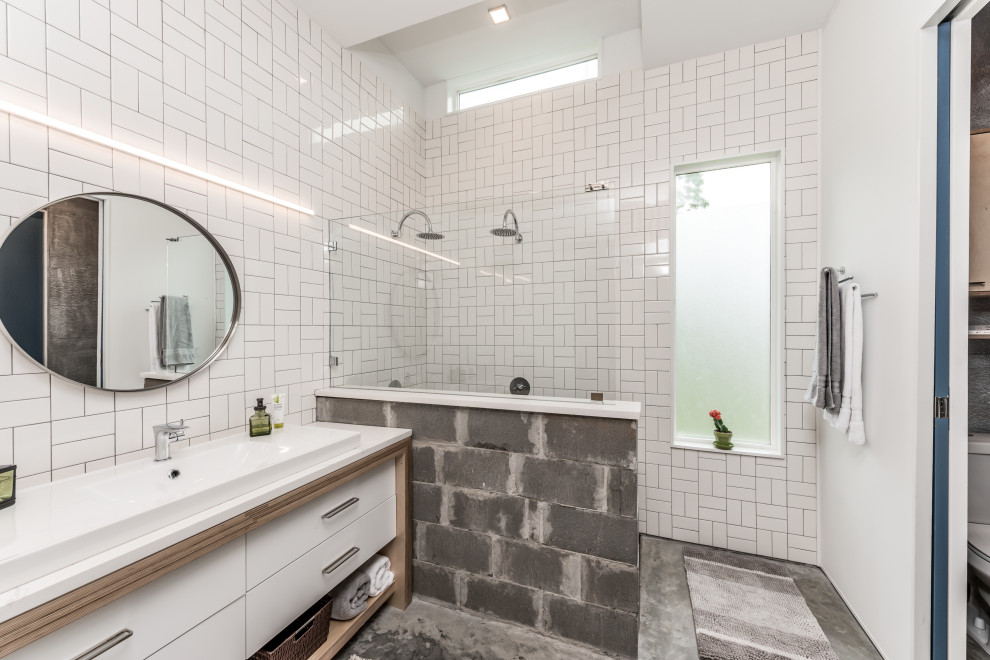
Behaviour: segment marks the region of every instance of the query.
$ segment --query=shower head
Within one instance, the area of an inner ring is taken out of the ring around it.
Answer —
[[[497,237],[515,237],[517,243],[521,243],[524,240],[520,231],[517,219],[514,213],[511,209],[507,209],[503,217],[503,223],[502,227],[497,227],[490,230],[491,234]],[[511,216],[514,224],[514,229],[507,226],[507,219]]]
[[[427,230],[416,234],[417,237],[424,240],[439,240],[444,238],[444,235],[433,230],[432,223],[429,217],[425,212],[418,210],[410,210],[404,214],[399,224],[397,229],[391,231],[392,238],[399,238],[401,234],[402,226],[409,217],[413,215],[420,215],[427,221]]]

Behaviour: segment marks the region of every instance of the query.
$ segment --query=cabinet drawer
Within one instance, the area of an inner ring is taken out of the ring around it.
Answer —
[[[132,634],[98,656],[98,660],[132,660],[146,658],[210,617],[243,595],[245,587],[244,576],[244,539],[237,539],[218,549],[54,632],[9,656],[8,660],[48,660],[73,658],[128,629]]]
[[[395,499],[393,495],[372,510],[290,564],[248,592],[246,599],[247,655],[252,654],[395,537],[396,525]],[[323,571],[356,548],[357,552],[327,574]]]
[[[395,474],[394,461],[390,461],[342,485],[330,492],[248,533],[247,538],[247,588],[254,587],[364,515],[395,494]]]
[[[244,651],[245,635],[245,602],[243,597],[236,601],[152,655],[147,660],[190,660],[196,658],[215,660],[243,660],[247,657]]]

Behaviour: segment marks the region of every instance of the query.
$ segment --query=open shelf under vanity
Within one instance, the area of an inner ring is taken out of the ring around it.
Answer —
[[[331,622],[327,640],[315,653],[310,656],[309,660],[331,660],[379,609],[387,603],[396,590],[396,586],[394,583],[381,594],[375,597],[369,598],[367,608],[355,618],[347,621],[339,621],[335,620]]]

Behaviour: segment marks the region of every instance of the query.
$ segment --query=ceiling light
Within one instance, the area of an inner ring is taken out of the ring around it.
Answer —
[[[440,260],[448,262],[455,265],[460,266],[459,262],[418,247],[394,239],[364,228],[351,224],[347,226],[352,229],[369,235],[385,241],[390,242]]]
[[[509,14],[505,5],[504,4],[497,7],[492,8],[488,10],[492,21],[496,24],[504,23],[510,20]]]
[[[309,215],[315,215],[313,210],[192,167],[88,130],[5,101],[0,100],[0,112],[4,112],[107,147],[191,176],[238,191],[244,194]]]

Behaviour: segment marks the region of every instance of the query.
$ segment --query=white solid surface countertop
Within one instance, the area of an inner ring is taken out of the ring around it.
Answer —
[[[338,387],[316,389],[316,396],[439,405],[458,407],[492,409],[525,412],[637,420],[641,412],[640,402],[610,400],[599,402],[581,399],[443,391],[377,387]]]
[[[16,504],[0,512],[0,595],[0,621],[4,621],[179,542],[409,437],[411,430],[317,422],[304,426],[288,426],[266,438],[245,440],[247,432],[216,434],[210,442],[172,449],[173,461],[158,464],[149,458],[18,491]],[[182,477],[172,482],[182,491],[175,495],[166,473],[179,467],[188,481],[181,483]],[[150,470],[161,470],[163,484],[142,485]],[[220,469],[217,460],[225,461],[222,479],[210,476]],[[258,447],[244,449],[249,443],[258,443]]]

